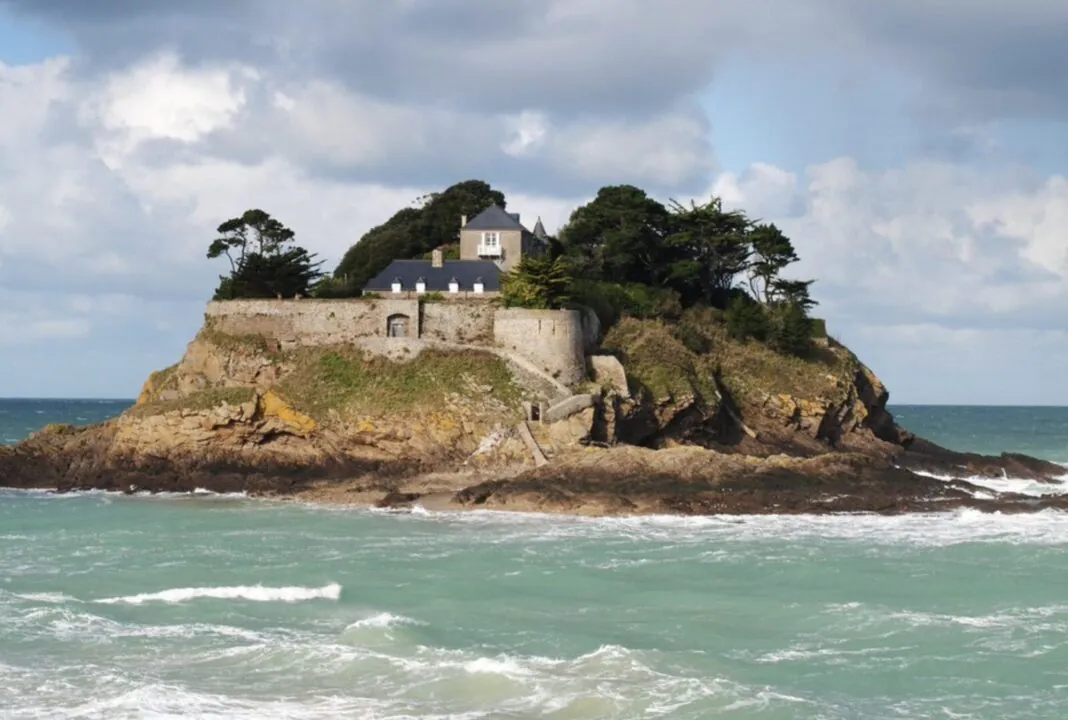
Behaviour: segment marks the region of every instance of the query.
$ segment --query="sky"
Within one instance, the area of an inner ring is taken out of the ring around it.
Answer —
[[[790,0],[363,0],[160,0],[0,0],[0,397],[134,397],[150,371],[174,364],[201,324],[204,304],[224,267],[204,257],[217,225],[251,207],[263,208],[295,230],[298,241],[333,264],[365,231],[424,194],[465,179],[481,178],[506,193],[510,209],[554,231],[602,185],[631,183],[664,200],[712,197],[784,229],[801,254],[796,276],[815,278],[816,314],[886,382],[893,403],[1068,405],[1068,320],[1068,4],[1062,0]]]

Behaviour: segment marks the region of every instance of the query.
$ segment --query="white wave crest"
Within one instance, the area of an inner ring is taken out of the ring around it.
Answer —
[[[1053,509],[1020,513],[985,512],[977,509],[963,508],[938,512],[883,515],[874,513],[777,515],[773,514],[693,516],[653,515],[622,517],[590,517],[492,511],[427,511],[428,517],[398,516],[399,521],[423,522],[428,519],[467,528],[478,537],[478,542],[505,543],[520,541],[531,543],[553,543],[568,539],[630,538],[683,545],[779,540],[798,542],[810,540],[849,540],[866,544],[941,547],[965,543],[994,543],[1056,545],[1068,545],[1068,512]],[[735,554],[722,552],[722,547],[708,555],[730,562]]]
[[[54,604],[73,603],[82,602],[76,598],[59,592],[45,592],[41,593],[15,593],[13,596],[19,599],[31,602]]]
[[[423,624],[418,621],[408,617],[387,612],[381,612],[369,617],[354,622],[347,626],[346,630],[354,630],[368,628],[391,628],[408,625],[419,625]]]
[[[296,586],[282,587],[267,587],[262,585],[226,587],[199,587],[170,589],[158,592],[102,599],[95,602],[106,604],[126,604],[139,605],[150,602],[158,602],[175,604],[197,599],[213,599],[244,600],[256,602],[285,602],[290,603],[318,599],[339,600],[342,588],[336,582],[321,587],[313,588]]]
[[[1014,478],[1006,476],[999,478],[972,476],[958,478],[921,471],[912,471],[917,475],[934,479],[949,483],[961,480],[986,489],[1001,493],[1015,493],[1035,497],[1048,497],[1068,494],[1068,475],[1057,478],[1055,482],[1041,482],[1033,480]],[[987,497],[986,493],[975,493],[975,497]]]

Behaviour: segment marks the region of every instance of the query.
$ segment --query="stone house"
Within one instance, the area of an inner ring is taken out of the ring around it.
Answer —
[[[509,213],[496,204],[491,206],[471,219],[462,216],[459,230],[460,260],[445,260],[440,249],[433,250],[431,260],[395,260],[365,286],[363,291],[396,296],[436,292],[449,296],[492,295],[500,291],[500,275],[510,270],[526,255],[544,255],[548,250],[548,240],[540,217],[532,231],[523,226],[517,213]]]

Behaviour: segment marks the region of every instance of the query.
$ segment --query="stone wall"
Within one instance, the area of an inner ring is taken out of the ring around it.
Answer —
[[[502,309],[487,301],[449,301],[420,303],[415,299],[376,299],[359,300],[242,300],[209,303],[206,310],[207,328],[233,335],[258,335],[278,342],[282,348],[347,344],[357,345],[372,353],[395,357],[408,355],[420,345],[435,343],[503,348],[525,358],[536,368],[568,386],[581,381],[585,378],[584,329],[580,312],[570,310],[542,310]],[[406,317],[407,337],[388,337],[389,318]]]
[[[386,337],[388,317],[405,314],[409,319],[412,335],[416,334],[419,312],[418,300],[396,299],[355,300],[240,300],[209,303],[206,310],[206,319],[212,329],[232,335],[259,335],[280,342],[283,347],[300,345],[311,346],[356,343],[363,338]]]
[[[573,310],[533,310],[509,308],[497,310],[494,317],[494,339],[498,345],[521,354],[564,384],[571,385],[582,381],[585,377],[584,340],[581,313]]]
[[[487,302],[471,301],[454,302],[444,301],[423,303],[421,311],[421,339],[454,343],[488,345],[492,344],[495,306]]]

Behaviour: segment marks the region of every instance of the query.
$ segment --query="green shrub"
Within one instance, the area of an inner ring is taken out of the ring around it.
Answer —
[[[441,292],[429,292],[431,293],[426,293],[420,296],[420,303],[437,303],[444,302],[446,298]]]
[[[585,280],[573,283],[571,295],[574,302],[592,309],[606,330],[616,324],[624,317],[632,317],[642,319],[661,319],[669,321],[677,320],[681,316],[682,310],[679,294],[671,290],[638,284],[622,284]]]
[[[347,278],[340,278],[328,276],[318,281],[311,289],[310,293],[311,297],[322,299],[346,298],[356,296],[360,294],[358,289],[353,287]]]
[[[680,324],[674,327],[673,334],[688,350],[698,355],[704,355],[709,353],[712,349],[713,345],[710,339],[696,328],[689,324]]]
[[[762,341],[767,338],[770,330],[768,317],[762,305],[747,297],[736,296],[726,313],[726,320],[728,335],[737,340],[754,339]]]
[[[780,353],[800,357],[805,357],[809,355],[812,349],[813,326],[811,320],[800,305],[793,303],[788,303],[778,309],[773,318],[768,339],[768,343],[771,348]]]

